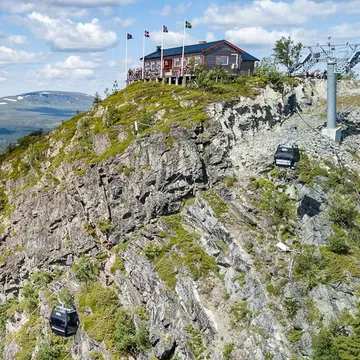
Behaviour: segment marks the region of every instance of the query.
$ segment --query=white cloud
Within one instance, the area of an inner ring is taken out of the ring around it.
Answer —
[[[28,13],[32,11],[40,11],[49,14],[57,14],[58,16],[65,11],[69,15],[79,17],[79,14],[87,14],[88,12],[85,8],[107,8],[125,5],[135,2],[135,0],[33,0],[29,1],[23,0],[1,0],[0,5],[0,9],[13,13]],[[74,8],[78,8],[75,12]],[[63,8],[70,8],[67,10]]]
[[[99,67],[99,64],[96,63],[92,61],[83,61],[80,56],[70,55],[64,62],[60,62],[56,63],[56,67],[64,69],[91,69]]]
[[[135,0],[52,0],[52,2],[58,5],[72,6],[85,7],[101,7],[116,6],[127,5],[135,2]]]
[[[167,4],[167,5],[164,6],[160,12],[160,15],[163,16],[169,16],[171,13],[171,6]]]
[[[89,15],[89,10],[86,8],[73,7],[65,6],[58,6],[50,0],[45,1],[41,0],[32,0],[31,2],[22,0],[12,1],[14,0],[0,0],[0,9],[13,14],[20,14],[29,13],[35,11],[49,15],[57,16],[55,17],[60,18],[81,18],[85,17]]]
[[[171,14],[175,14],[184,13],[191,5],[191,1],[187,2],[189,3],[181,3],[177,5],[171,4],[173,5],[166,4],[160,11],[156,12],[155,13],[165,17],[171,15]]]
[[[3,82],[7,80],[8,79],[0,76],[0,82]]]
[[[12,44],[17,45],[23,45],[27,43],[27,37],[22,35],[11,35],[7,37],[7,41]]]
[[[181,46],[183,43],[183,32],[177,32],[169,31],[168,33],[164,34],[164,47]],[[151,32],[150,33],[150,40],[157,44],[155,45],[160,45],[161,43],[162,32],[160,31],[153,31]],[[185,44],[187,45],[197,43],[199,40],[193,37],[188,33],[186,33],[185,40]],[[154,47],[154,51],[156,50]]]
[[[41,69],[37,71],[31,71],[27,73],[27,76],[32,79],[48,79],[46,80],[53,79],[69,79],[69,78],[81,80],[86,79],[91,79],[94,75],[94,71],[90,69],[66,69],[62,68],[62,69],[54,67],[50,64],[47,64]]]
[[[39,53],[29,52],[21,50],[15,50],[11,48],[3,46],[0,46],[0,65],[15,64],[30,64],[39,63],[43,58],[44,60],[45,54],[43,53]]]
[[[45,40],[46,40],[53,50],[64,51],[103,51],[108,48],[116,45],[117,39],[115,32],[102,29],[98,19],[94,18],[90,23],[76,23],[70,20],[62,20],[53,18],[36,12],[33,12],[27,16],[30,29],[36,36]]]
[[[108,61],[106,64],[111,68],[119,68],[123,69],[125,65],[125,59],[121,59],[118,61]],[[128,67],[131,68],[135,68],[140,66],[141,64],[140,60],[137,61],[131,58],[128,58],[127,61]]]
[[[348,39],[360,38],[360,23],[346,23],[339,25],[335,26],[330,29],[330,35],[334,38],[344,39]]]
[[[115,17],[113,20],[116,24],[122,27],[127,27],[131,25],[136,21],[134,20],[136,19],[132,18],[123,19],[119,17]]]
[[[290,36],[296,42],[300,42],[306,45],[312,44],[317,41],[318,37],[318,32],[315,30],[308,30],[301,28],[294,28],[288,31],[280,31],[274,30],[270,31],[265,29],[261,27],[249,27],[245,28],[228,30],[225,33],[225,38],[231,42],[241,47],[244,45],[257,46],[273,46],[277,40],[278,40],[282,37],[286,37]]]
[[[228,28],[232,26],[242,26],[246,27],[253,26],[280,25],[301,25],[305,23],[313,17],[318,16],[324,17],[333,14],[341,10],[345,11],[345,7],[329,0],[322,3],[317,3],[313,0],[294,0],[290,3],[282,1],[268,0],[254,0],[251,4],[241,5],[234,3],[230,3],[224,6],[220,6],[213,3],[206,9],[202,17],[197,17],[193,19],[193,25],[204,24],[217,28]],[[353,0],[359,3],[359,0]]]
[[[212,32],[207,32],[206,35],[206,40],[207,42],[211,42],[216,40],[216,37],[214,33]]]

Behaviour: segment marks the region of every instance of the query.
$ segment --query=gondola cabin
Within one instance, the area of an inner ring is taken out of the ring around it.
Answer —
[[[52,311],[50,318],[50,326],[53,333],[60,336],[67,337],[75,335],[78,329],[79,325],[79,320],[78,315],[75,309],[71,308],[66,308],[62,306],[56,306]]]
[[[274,157],[275,159],[275,165],[280,166],[278,167],[296,168],[300,160],[300,153],[298,148],[296,145],[292,146],[289,146],[279,145],[277,149]]]

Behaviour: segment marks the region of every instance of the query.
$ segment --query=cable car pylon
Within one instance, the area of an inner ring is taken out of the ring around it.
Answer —
[[[322,134],[330,138],[334,141],[338,143],[341,141],[341,127],[337,127],[336,121],[337,119],[336,105],[337,93],[337,79],[339,74],[347,73],[360,62],[360,44],[330,44],[331,37],[328,37],[328,42],[325,46],[319,44],[311,46],[303,46],[311,52],[302,61],[298,62],[294,67],[294,71],[302,73],[306,72],[317,63],[327,63],[327,126],[322,130]]]

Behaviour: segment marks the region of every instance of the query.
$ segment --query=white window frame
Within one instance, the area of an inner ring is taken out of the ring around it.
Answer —
[[[226,58],[227,62],[226,60],[226,63],[222,62],[221,63],[221,65],[226,66],[230,65],[229,64],[229,56],[227,55],[215,55],[215,64],[218,65],[220,64],[218,61],[218,58]]]
[[[155,70],[156,68],[156,63],[157,62],[153,61],[151,63],[151,70]]]

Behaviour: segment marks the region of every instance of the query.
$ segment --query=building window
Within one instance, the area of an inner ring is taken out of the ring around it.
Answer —
[[[176,67],[180,66],[180,60],[181,59],[177,58],[175,59],[174,60],[174,66]]]
[[[157,67],[160,71],[161,67],[161,61],[157,62]]]
[[[220,65],[218,64],[224,65],[228,65],[229,61],[229,57],[225,55],[220,55],[216,56],[216,65]]]
[[[155,68],[155,62],[151,62],[151,70],[154,70]]]
[[[201,64],[202,62],[202,57],[200,56],[195,56],[195,64]]]
[[[150,69],[150,62],[145,62],[145,67],[146,69]]]

